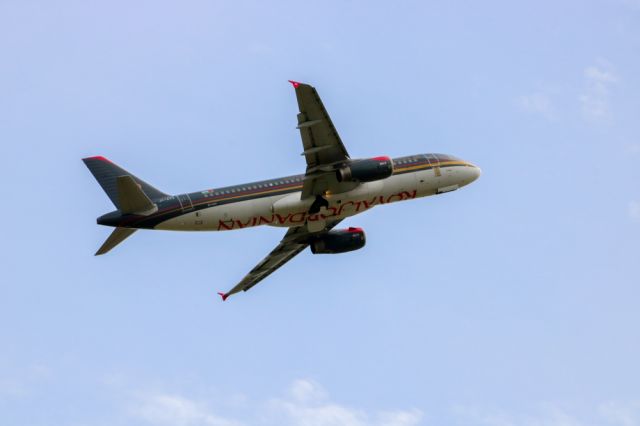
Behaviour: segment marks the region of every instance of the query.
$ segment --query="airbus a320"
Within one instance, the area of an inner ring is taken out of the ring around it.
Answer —
[[[302,174],[176,195],[168,195],[101,156],[85,158],[84,162],[117,209],[99,217],[96,223],[116,228],[95,254],[105,254],[139,229],[187,231],[228,231],[264,225],[288,228],[278,245],[229,291],[218,293],[224,301],[231,295],[251,288],[309,246],[313,254],[344,253],[362,248],[365,244],[365,232],[359,227],[335,228],[343,219],[362,213],[378,206],[454,191],[476,180],[482,172],[478,166],[450,155],[428,153],[395,158],[384,156],[356,159],[350,157],[315,88],[307,84],[292,81],[298,103],[297,126],[301,135],[306,171]]]

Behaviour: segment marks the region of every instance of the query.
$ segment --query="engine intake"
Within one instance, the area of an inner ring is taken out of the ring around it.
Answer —
[[[336,171],[336,177],[339,182],[369,182],[384,179],[392,175],[393,171],[393,162],[388,156],[382,156],[369,159],[355,160],[346,166],[341,168]]]
[[[364,231],[360,228],[355,228],[351,227],[347,229],[332,230],[311,242],[310,246],[313,254],[334,254],[343,253],[360,249],[365,245],[366,240]]]

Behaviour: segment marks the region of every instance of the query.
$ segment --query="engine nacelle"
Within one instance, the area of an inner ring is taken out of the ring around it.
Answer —
[[[389,157],[383,156],[369,159],[355,160],[351,162],[348,165],[341,168],[336,171],[336,177],[339,182],[369,182],[384,179],[392,175],[393,171],[393,162]]]
[[[334,254],[343,253],[360,249],[365,245],[366,240],[364,231],[360,228],[355,228],[351,227],[347,229],[332,230],[311,242],[310,246],[313,254]]]

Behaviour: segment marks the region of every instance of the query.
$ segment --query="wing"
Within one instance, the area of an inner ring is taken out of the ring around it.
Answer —
[[[289,228],[284,237],[275,249],[273,250],[248,273],[239,283],[226,293],[218,293],[224,301],[229,296],[239,292],[248,290],[286,263],[302,251],[309,246],[312,238],[330,230],[338,224],[341,220],[337,220],[328,224],[326,228],[322,232],[316,233],[309,232],[305,226]]]
[[[303,183],[302,198],[306,198],[315,195],[323,195],[327,190],[335,193],[344,192],[352,189],[358,184],[348,183],[339,183],[334,175],[336,168],[350,159],[349,155],[336,130],[315,88],[307,84],[291,81],[295,89],[299,110],[297,117],[299,130],[301,135],[307,167],[305,179]]]

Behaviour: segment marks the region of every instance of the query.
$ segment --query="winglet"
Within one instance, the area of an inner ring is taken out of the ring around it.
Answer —
[[[291,80],[287,80],[293,85],[294,88],[298,88],[302,83],[295,81]]]
[[[113,163],[111,161],[103,156],[92,156],[94,157],[89,157],[82,159],[85,160],[97,160],[109,163]]]
[[[230,295],[222,292],[219,292],[216,294],[220,295],[223,301],[227,301],[226,300],[229,296]]]

